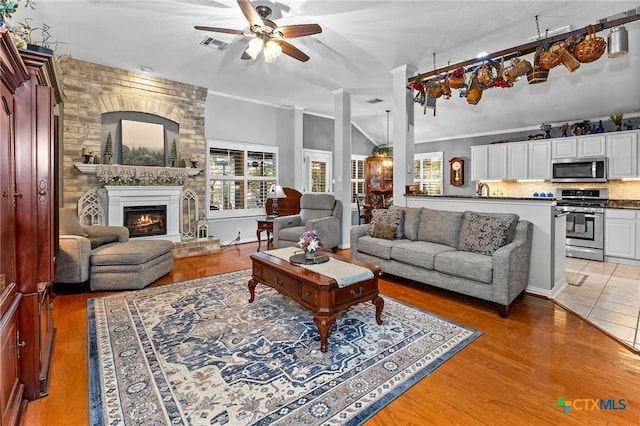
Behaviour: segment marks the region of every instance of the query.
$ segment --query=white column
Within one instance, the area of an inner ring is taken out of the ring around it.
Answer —
[[[304,156],[303,151],[304,119],[303,108],[299,107],[294,107],[294,140],[293,147],[294,151],[293,155],[294,159],[294,177],[293,187],[301,192],[304,185]]]
[[[335,108],[335,120],[334,163],[333,167],[334,173],[334,191],[337,199],[341,201],[343,206],[341,231],[339,247],[346,248],[350,246],[349,236],[349,232],[351,225],[351,195],[350,172],[351,144],[351,94],[344,89],[334,90]]]
[[[414,109],[412,91],[407,90],[408,78],[416,74],[418,68],[408,65],[402,65],[390,71],[393,81],[393,99],[391,115],[393,122],[393,156],[394,160],[393,181],[393,205],[406,206],[405,192],[406,186],[413,183],[413,162],[415,149],[414,142]]]

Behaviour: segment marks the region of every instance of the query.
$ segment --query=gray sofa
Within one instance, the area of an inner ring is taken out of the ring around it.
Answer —
[[[340,224],[340,219],[342,212],[342,204],[333,194],[325,193],[304,193],[300,200],[300,213],[288,216],[276,217],[273,223],[273,247],[278,248],[296,246],[302,234],[306,231],[315,230],[323,245],[323,250],[336,250],[339,244]]]
[[[533,227],[532,223],[520,219],[516,214],[506,214],[444,211],[425,208],[409,208],[393,207],[385,212],[374,212],[372,223],[352,227],[350,233],[351,257],[378,264],[383,272],[489,301],[496,303],[501,317],[506,318],[511,303],[528,285]]]

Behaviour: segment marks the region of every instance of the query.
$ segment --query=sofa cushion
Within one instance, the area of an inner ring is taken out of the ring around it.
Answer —
[[[402,215],[402,211],[398,209],[374,209],[372,212],[371,226],[370,226],[368,234],[373,236],[374,225],[394,226],[394,239],[395,237],[395,231],[399,228],[401,220]]]
[[[370,234],[372,237],[385,239],[390,240],[395,240],[395,232],[399,226],[393,225],[385,225],[377,223],[373,223],[370,228]]]
[[[518,215],[496,214],[490,214],[471,212],[465,212],[460,234],[458,248],[459,250],[473,252],[491,256],[496,250],[509,242],[512,238],[512,232],[515,231],[515,225],[518,219]]]
[[[491,284],[493,280],[493,257],[471,252],[459,251],[451,251],[438,254],[435,259],[434,264],[434,269],[442,273],[488,284]]]
[[[433,270],[434,268],[434,260],[438,254],[455,250],[454,248],[444,245],[421,241],[414,241],[403,244],[396,244],[391,251],[391,258],[396,261],[411,265],[417,266],[423,268]]]
[[[94,249],[100,246],[119,241],[119,235],[115,234],[109,234],[105,235],[89,236],[88,238],[91,245],[91,249]]]
[[[400,239],[405,238],[404,235],[404,223],[405,209],[401,207],[391,205],[389,208],[390,211],[399,211],[400,216],[400,220],[395,234],[396,235],[395,239]]]
[[[403,237],[414,241],[418,240],[418,228],[420,221],[422,208],[415,208],[405,207],[404,209]]]
[[[143,264],[149,261],[172,251],[173,247],[173,242],[166,240],[151,240],[137,240],[121,243],[104,245],[92,250],[91,261],[91,265],[136,265]]]
[[[388,240],[369,236],[363,236],[358,239],[358,251],[362,253],[368,254],[374,256],[384,259],[391,259],[391,251],[394,246],[395,241]]]
[[[459,243],[459,236],[460,228],[462,224],[464,216],[464,212],[460,212],[437,210],[423,208],[420,214],[420,219],[418,229],[418,240],[442,244],[455,248],[457,248]]]

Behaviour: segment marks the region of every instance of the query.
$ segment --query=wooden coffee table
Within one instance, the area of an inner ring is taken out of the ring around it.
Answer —
[[[373,278],[351,284],[341,288],[334,279],[312,271],[299,265],[294,264],[263,252],[250,255],[252,262],[252,277],[248,283],[250,295],[249,303],[253,302],[255,298],[255,287],[260,283],[276,289],[280,293],[291,298],[314,313],[313,319],[318,329],[321,339],[321,351],[326,353],[329,333],[332,325],[336,320],[336,313],[346,309],[353,305],[370,300],[375,306],[376,310],[375,314],[377,324],[382,324],[381,316],[384,306],[384,300],[379,296],[378,287],[378,277],[380,273],[380,269],[377,265],[334,255],[330,255],[335,259],[370,269],[373,273]]]

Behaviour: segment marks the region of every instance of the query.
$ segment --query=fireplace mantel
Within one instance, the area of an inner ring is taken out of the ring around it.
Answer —
[[[180,211],[179,202],[182,186],[105,186],[108,200],[108,224],[115,226],[124,226],[124,206],[140,206],[163,205],[167,206],[167,234],[163,235],[144,237],[138,238],[161,239],[165,239],[180,243],[181,239],[179,229]]]
[[[194,168],[186,167],[182,168],[172,167],[152,167],[158,170],[158,172],[162,170],[175,171],[182,171],[186,170],[187,176],[196,176],[201,172],[202,168]],[[82,163],[78,162],[73,164],[81,173],[88,174],[96,174],[98,164],[86,163]]]

